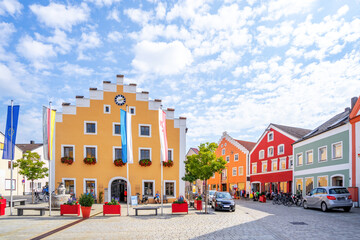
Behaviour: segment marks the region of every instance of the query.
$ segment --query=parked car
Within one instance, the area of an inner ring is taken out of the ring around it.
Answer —
[[[235,203],[230,193],[226,192],[215,192],[212,201],[212,208],[216,210],[224,210],[235,211]]]
[[[209,190],[209,194],[208,205],[211,205],[212,204],[212,200],[214,195],[216,192],[215,190]]]
[[[312,190],[308,195],[304,197],[303,202],[303,206],[305,209],[310,208],[319,208],[324,212],[329,209],[338,208],[342,208],[345,212],[349,212],[353,206],[352,197],[349,192],[345,187],[319,187]]]

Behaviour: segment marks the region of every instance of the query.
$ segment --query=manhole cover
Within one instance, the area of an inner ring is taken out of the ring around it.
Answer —
[[[290,222],[291,224],[296,225],[309,225],[304,222]]]

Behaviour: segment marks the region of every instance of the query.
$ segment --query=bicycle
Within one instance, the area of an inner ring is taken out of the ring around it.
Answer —
[[[148,204],[149,202],[149,200],[147,196],[143,195],[142,194],[142,199],[140,199],[140,195],[141,194],[137,193],[138,200],[138,204]]]
[[[48,202],[49,200],[49,194],[44,192],[38,193],[40,192],[35,192],[35,202],[44,201],[44,202]]]

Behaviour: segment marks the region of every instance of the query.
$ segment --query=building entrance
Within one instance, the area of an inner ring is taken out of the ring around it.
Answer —
[[[114,180],[111,184],[111,199],[109,199],[110,202],[113,198],[114,199],[120,202],[126,202],[127,189],[127,185],[125,180],[123,180],[117,179],[119,180]]]

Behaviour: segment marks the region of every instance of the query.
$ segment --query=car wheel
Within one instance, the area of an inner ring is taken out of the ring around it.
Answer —
[[[345,212],[349,212],[351,209],[351,207],[345,207],[343,208]]]
[[[304,209],[308,209],[308,205],[307,201],[304,201],[303,203],[303,207]]]
[[[324,212],[326,212],[328,210],[327,206],[325,202],[322,202],[321,206],[321,210]]]

